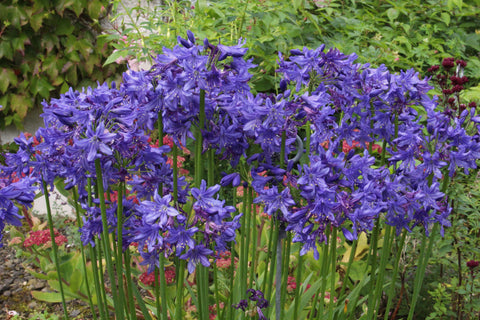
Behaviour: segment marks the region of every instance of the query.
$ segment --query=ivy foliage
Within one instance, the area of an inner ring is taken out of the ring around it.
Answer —
[[[103,67],[103,63],[113,50],[104,39],[98,37],[101,31],[99,21],[108,14],[108,0],[2,0],[0,4],[0,107],[0,128],[13,124],[20,129],[28,111],[43,100],[64,92],[70,87],[78,88],[105,81],[119,73],[119,65],[113,64]]]

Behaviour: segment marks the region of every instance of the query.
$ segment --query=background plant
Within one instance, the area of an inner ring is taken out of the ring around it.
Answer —
[[[0,111],[0,128],[13,124],[20,129],[27,112],[35,106],[39,106],[42,100],[57,96],[72,87],[78,88],[113,78],[122,68],[117,65],[102,66],[104,60],[113,50],[105,40],[98,37],[101,31],[99,22],[108,14],[109,2],[97,0],[91,1],[10,1],[0,3],[0,103],[3,107]]]
[[[129,23],[121,24],[116,33],[109,36],[118,51],[111,55],[107,63],[112,62],[119,57],[129,55],[141,60],[149,60],[152,53],[157,52],[164,46],[171,46],[176,36],[191,30],[202,39],[206,37],[213,41],[221,39],[225,43],[244,37],[249,48],[248,56],[254,58],[254,63],[258,65],[253,71],[252,88],[256,91],[274,91],[279,79],[275,73],[277,54],[292,48],[317,47],[322,43],[346,53],[356,52],[361,63],[370,63],[375,67],[385,63],[393,72],[413,68],[425,72],[427,68],[448,55],[470,61],[464,74],[477,83],[480,78],[477,71],[480,67],[480,31],[477,23],[480,11],[477,1],[459,1],[453,0],[433,1],[339,1],[335,0],[319,1],[302,0],[282,1],[277,0],[261,1],[240,1],[168,1],[152,10],[136,6],[129,11],[132,16],[142,18]],[[114,7],[122,7],[122,0],[113,1]]]

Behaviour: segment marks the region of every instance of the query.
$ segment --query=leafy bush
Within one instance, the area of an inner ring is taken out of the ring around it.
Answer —
[[[4,107],[0,112],[0,128],[13,124],[20,128],[28,111],[44,99],[48,99],[66,91],[70,86],[77,87],[90,85],[98,81],[102,82],[116,73],[119,66],[112,65],[102,68],[103,60],[111,53],[111,49],[106,41],[97,37],[100,32],[99,20],[107,14],[108,1],[100,0],[88,1],[84,0],[74,1],[59,0],[53,1],[22,1],[9,0],[0,2],[0,105]]]
[[[124,24],[124,29],[119,28],[117,34],[111,35],[107,39],[116,40],[117,51],[110,57],[109,62],[127,54],[143,61],[150,59],[150,55],[160,51],[163,46],[173,46],[177,35],[182,35],[191,29],[200,39],[207,38],[213,40],[246,38],[246,46],[250,48],[248,54],[258,66],[251,82],[255,91],[274,91],[278,81],[275,72],[278,51],[285,52],[290,49],[304,47],[315,48],[322,44],[350,53],[355,52],[359,55],[359,62],[368,62],[375,66],[386,63],[394,72],[411,68],[425,71],[429,66],[448,56],[470,61],[464,74],[477,82],[480,78],[477,71],[480,67],[480,34],[477,21],[480,10],[477,1],[446,0],[442,1],[372,1],[303,0],[285,1],[274,0],[268,1],[197,1],[194,6],[188,1],[168,1],[154,9],[137,7],[128,12],[141,17],[130,24]],[[123,6],[122,0],[114,0],[114,7]]]

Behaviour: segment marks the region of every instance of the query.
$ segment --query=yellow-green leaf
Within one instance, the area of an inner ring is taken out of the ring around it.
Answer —
[[[10,108],[21,118],[25,118],[27,111],[32,105],[32,101],[25,96],[23,95],[12,95]]]
[[[16,85],[18,81],[14,71],[11,69],[3,68],[0,73],[0,91],[4,94],[7,90],[10,85],[14,86]]]

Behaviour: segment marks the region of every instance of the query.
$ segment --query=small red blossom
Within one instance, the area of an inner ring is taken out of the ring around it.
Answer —
[[[431,73],[435,72],[439,70],[439,66],[438,65],[434,65],[430,67],[427,71],[427,72]]]
[[[154,272],[149,273],[147,272],[143,272],[139,277],[139,281],[148,286],[153,286],[155,282],[155,277]],[[165,276],[166,284],[169,285],[174,283],[176,274],[175,273],[175,269],[172,267],[167,267],[165,270]]]
[[[467,64],[467,62],[463,60],[456,60],[456,64],[461,66],[461,67],[465,68]]]
[[[287,281],[287,292],[290,293],[294,293],[297,287],[296,278],[292,276],[288,276]],[[309,284],[308,283],[304,291],[305,292],[312,286]],[[301,283],[300,285],[302,285]]]
[[[455,59],[452,57],[448,58],[446,58],[442,61],[442,65],[445,69],[449,69],[455,66]]]
[[[352,143],[350,146],[347,141],[343,141],[342,146],[342,151],[346,154],[352,150],[353,149],[357,148],[361,148],[361,144],[360,143],[356,141],[352,141]],[[377,151],[380,153],[382,152],[382,147],[379,145],[374,143],[372,146],[372,150]],[[368,149],[369,147],[369,143],[367,141],[366,145]]]
[[[461,85],[455,85],[452,89],[453,92],[459,92],[463,90],[465,88]]]
[[[51,242],[50,231],[51,230],[37,230],[39,231],[34,231],[30,232],[29,237],[25,239],[23,243],[24,247],[30,247],[34,245],[40,246],[48,243]],[[59,246],[63,244],[68,242],[67,238],[56,230],[54,229],[55,242]]]
[[[476,268],[480,263],[480,262],[475,260],[471,260],[466,263],[467,267],[469,267],[471,269]]]

